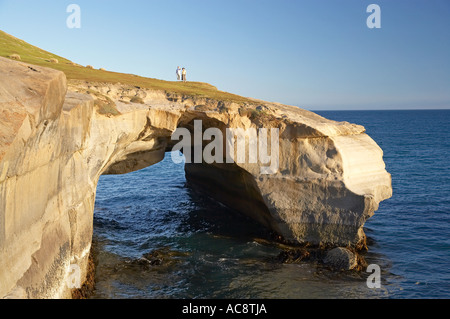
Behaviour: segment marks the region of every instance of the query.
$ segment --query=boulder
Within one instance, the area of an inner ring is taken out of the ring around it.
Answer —
[[[358,265],[357,259],[357,255],[348,249],[340,247],[328,251],[323,261],[326,265],[330,266],[335,269],[340,270],[351,270],[357,267]]]

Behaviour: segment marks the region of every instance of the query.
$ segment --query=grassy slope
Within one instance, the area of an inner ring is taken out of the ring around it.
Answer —
[[[13,54],[20,54],[21,61],[32,64],[56,69],[64,72],[69,80],[80,80],[92,82],[98,82],[119,83],[146,88],[159,90],[163,90],[169,93],[175,93],[193,96],[203,96],[218,100],[228,100],[238,102],[251,102],[247,98],[218,90],[213,86],[209,84],[197,82],[186,82],[188,83],[164,81],[156,79],[146,78],[134,75],[91,69],[78,65],[66,59],[43,50],[14,37],[0,30],[0,56],[4,57],[8,57]],[[50,63],[51,58],[57,59],[59,63]]]

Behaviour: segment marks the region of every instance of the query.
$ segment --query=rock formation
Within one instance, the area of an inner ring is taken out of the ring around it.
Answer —
[[[385,169],[382,151],[361,126],[331,121],[299,108],[256,100],[246,103],[212,100],[205,97],[191,97],[117,84],[76,82],[67,83],[65,75],[57,71],[0,57],[0,297],[23,298],[70,298],[69,281],[76,265],[83,281],[85,277],[93,230],[93,216],[96,187],[101,174],[122,174],[138,170],[161,161],[174,144],[171,137],[177,128],[186,128],[192,131],[194,120],[202,120],[203,130],[214,127],[223,131],[227,128],[279,128],[279,154],[277,170],[270,174],[261,174],[262,164],[218,163],[186,164],[186,177],[193,185],[253,218],[281,236],[288,242],[360,247],[364,245],[363,224],[371,217],[381,201],[392,196],[391,178]],[[100,111],[107,103],[111,112]],[[139,103],[131,103],[133,97],[139,98]]]

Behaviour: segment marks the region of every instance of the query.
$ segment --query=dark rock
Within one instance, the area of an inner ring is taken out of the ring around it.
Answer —
[[[356,254],[352,252],[348,249],[339,247],[329,251],[325,256],[323,262],[327,265],[338,270],[351,270],[357,268],[358,264],[358,259]]]
[[[298,263],[302,261],[307,260],[310,258],[310,252],[304,249],[294,249],[292,250],[285,250],[280,253],[277,257],[278,261],[289,264],[296,263]]]

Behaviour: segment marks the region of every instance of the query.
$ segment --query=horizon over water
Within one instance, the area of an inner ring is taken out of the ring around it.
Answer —
[[[191,189],[186,183],[183,164],[174,164],[167,153],[164,161],[141,171],[119,176],[102,176],[98,185],[94,221],[94,240],[98,263],[96,273],[96,291],[92,298],[225,298],[307,299],[316,298],[450,298],[450,178],[450,110],[349,110],[345,111],[312,111],[329,119],[349,122],[362,125],[383,150],[387,171],[392,174],[393,197],[381,203],[379,209],[365,225],[369,248],[365,256],[368,264],[378,264],[381,268],[382,289],[369,289],[366,284],[367,273],[331,271],[317,263],[281,264],[277,261],[278,248],[260,244],[258,238],[269,239],[268,232],[246,217]],[[149,267],[139,262],[140,256],[151,253],[153,257],[163,256],[163,263]]]

